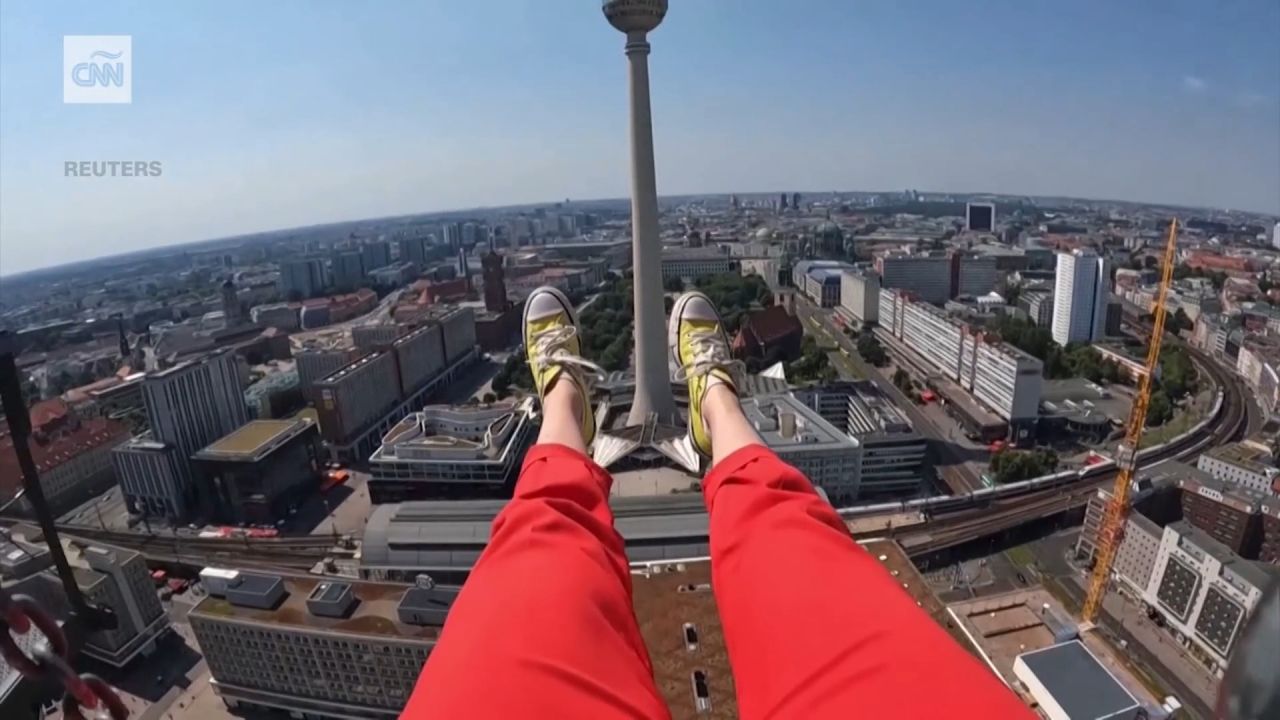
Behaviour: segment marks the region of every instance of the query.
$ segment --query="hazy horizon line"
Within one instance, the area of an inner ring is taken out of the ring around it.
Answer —
[[[14,280],[30,274],[51,272],[62,268],[85,263],[104,262],[112,259],[205,243],[212,243],[274,233],[279,233],[346,224],[382,221],[420,216],[445,216],[481,211],[490,212],[507,208],[562,204],[568,202],[594,203],[614,201],[630,201],[629,195],[608,197],[587,198],[511,203],[499,205],[480,205],[463,208],[421,211],[352,219],[323,221],[307,225],[284,226],[215,237],[182,241],[119,253],[98,255],[57,264],[30,268],[13,273],[0,273],[0,278]],[[784,192],[789,196],[797,192],[802,195],[877,194],[901,193],[908,190],[927,195],[941,195],[992,196],[1010,198],[1049,199],[1101,203],[1117,203],[1172,208],[1195,211],[1235,212],[1271,218],[1280,218],[1278,213],[1240,208],[1217,208],[1209,206],[1193,206],[1147,201],[1082,197],[1069,195],[1038,195],[983,191],[947,191],[904,188],[891,190],[745,190],[719,192],[659,194],[657,198],[706,197],[741,195],[779,195]]]

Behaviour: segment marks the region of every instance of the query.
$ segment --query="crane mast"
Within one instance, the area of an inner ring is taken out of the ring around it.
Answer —
[[[1178,223],[1175,218],[1170,225],[1161,268],[1161,278],[1154,307],[1154,317],[1144,372],[1139,379],[1138,388],[1127,422],[1125,438],[1120,446],[1116,462],[1119,470],[1100,530],[1095,563],[1082,615],[1085,622],[1094,622],[1101,607],[1115,558],[1121,542],[1128,512],[1131,487],[1136,469],[1139,444],[1146,420],[1155,373],[1158,366],[1167,311],[1166,301],[1175,262]]]

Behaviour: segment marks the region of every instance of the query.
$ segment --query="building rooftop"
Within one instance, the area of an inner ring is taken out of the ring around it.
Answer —
[[[1097,414],[1115,423],[1123,423],[1128,416],[1132,402],[1127,395],[1117,394],[1105,387],[1091,382],[1080,377],[1042,381],[1041,403],[1042,407],[1048,415],[1060,415],[1081,418]]]
[[[315,426],[307,417],[287,420],[254,420],[239,428],[196,453],[193,457],[202,460],[253,462],[259,461],[265,457]]]
[[[675,720],[733,719],[738,717],[735,684],[724,643],[724,635],[711,587],[710,561],[703,557],[669,562],[637,564],[632,568],[633,608],[653,665],[655,682]],[[891,540],[871,540],[859,544],[903,585],[904,591],[926,612],[945,628],[947,612],[899,545]],[[694,703],[692,675],[696,671],[703,671],[710,701],[709,710],[700,713]],[[687,643],[686,624],[693,627],[696,644]]]
[[[714,247],[704,248],[664,247],[662,253],[662,260],[729,260],[730,256]]]
[[[375,506],[365,527],[361,551],[361,565],[366,567],[417,568],[468,571],[488,542],[492,521],[506,504],[506,500],[465,500],[461,501],[420,501]],[[709,523],[700,493],[685,493],[648,496],[610,496],[610,504],[615,514],[615,527],[624,540],[629,558],[635,562],[704,556],[710,551],[707,540]]]
[[[396,637],[420,640],[435,640],[439,634],[439,626],[408,624],[400,621],[398,612],[402,599],[414,588],[401,584],[348,581],[357,603],[346,617],[317,616],[306,605],[317,585],[329,581],[321,577],[284,575],[279,576],[263,576],[267,582],[281,581],[284,586],[285,596],[278,606],[271,609],[252,608],[234,604],[225,598],[207,596],[190,611],[195,618],[202,616],[268,625],[283,625],[330,632]],[[242,577],[260,577],[247,573],[241,573]]]
[[[1032,673],[1038,681],[1069,718],[1083,720],[1125,720],[1139,716],[1140,703],[1098,660],[1078,639],[1023,654],[1017,657]]]
[[[315,385],[336,385],[348,376],[359,373],[373,366],[376,361],[388,354],[384,351],[374,351],[359,358],[337,370],[328,376],[317,381]]]
[[[1213,458],[1228,463],[1257,474],[1278,474],[1280,470],[1263,461],[1267,456],[1265,452],[1255,447],[1239,443],[1231,443],[1207,449],[1203,454]]]
[[[851,438],[843,431],[834,427],[816,412],[790,394],[768,396],[745,397],[741,406],[745,415],[767,446],[776,451],[849,449],[854,451],[858,446],[857,441]]]
[[[385,434],[379,447],[370,457],[370,462],[425,461],[491,461],[503,458],[512,450],[519,426],[532,420],[533,407],[530,399],[475,406],[429,406],[404,418]]]
[[[1220,480],[1205,472],[1194,468],[1186,467],[1187,472],[1178,477],[1178,485],[1183,491],[1200,495],[1230,506],[1245,513],[1257,512],[1265,496],[1261,493],[1249,489],[1237,484]]]
[[[105,445],[115,445],[130,437],[127,428],[119,423],[103,418],[92,418],[82,422],[79,427],[72,430],[60,430],[51,438],[42,439],[33,434],[29,442],[32,458],[40,472],[47,472],[73,459],[86,452]],[[0,499],[6,498],[19,488],[22,476],[13,449],[13,441],[6,424],[0,432]]]

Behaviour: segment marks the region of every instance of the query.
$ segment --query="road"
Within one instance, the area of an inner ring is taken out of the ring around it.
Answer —
[[[815,308],[809,301],[797,296],[796,312],[805,329],[822,343],[843,350],[838,355],[853,368],[853,376],[869,379],[906,414],[916,430],[929,440],[934,451],[935,469],[951,493],[962,493],[982,488],[981,465],[971,457],[986,450],[976,446],[968,447],[962,436],[957,435],[950,420],[944,416],[935,418],[917,406],[880,372],[866,363],[856,351],[855,343],[835,323],[831,311]]]

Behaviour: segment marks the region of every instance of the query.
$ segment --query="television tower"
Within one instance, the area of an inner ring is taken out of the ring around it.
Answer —
[[[632,173],[633,284],[635,319],[635,396],[628,418],[628,425],[643,425],[651,415],[668,423],[677,420],[668,367],[662,298],[661,249],[658,233],[658,216],[648,64],[647,58],[650,50],[646,35],[658,26],[665,16],[668,6],[667,0],[603,0],[602,7],[605,16],[613,27],[626,34],[625,52],[629,62],[630,98],[630,130]]]

